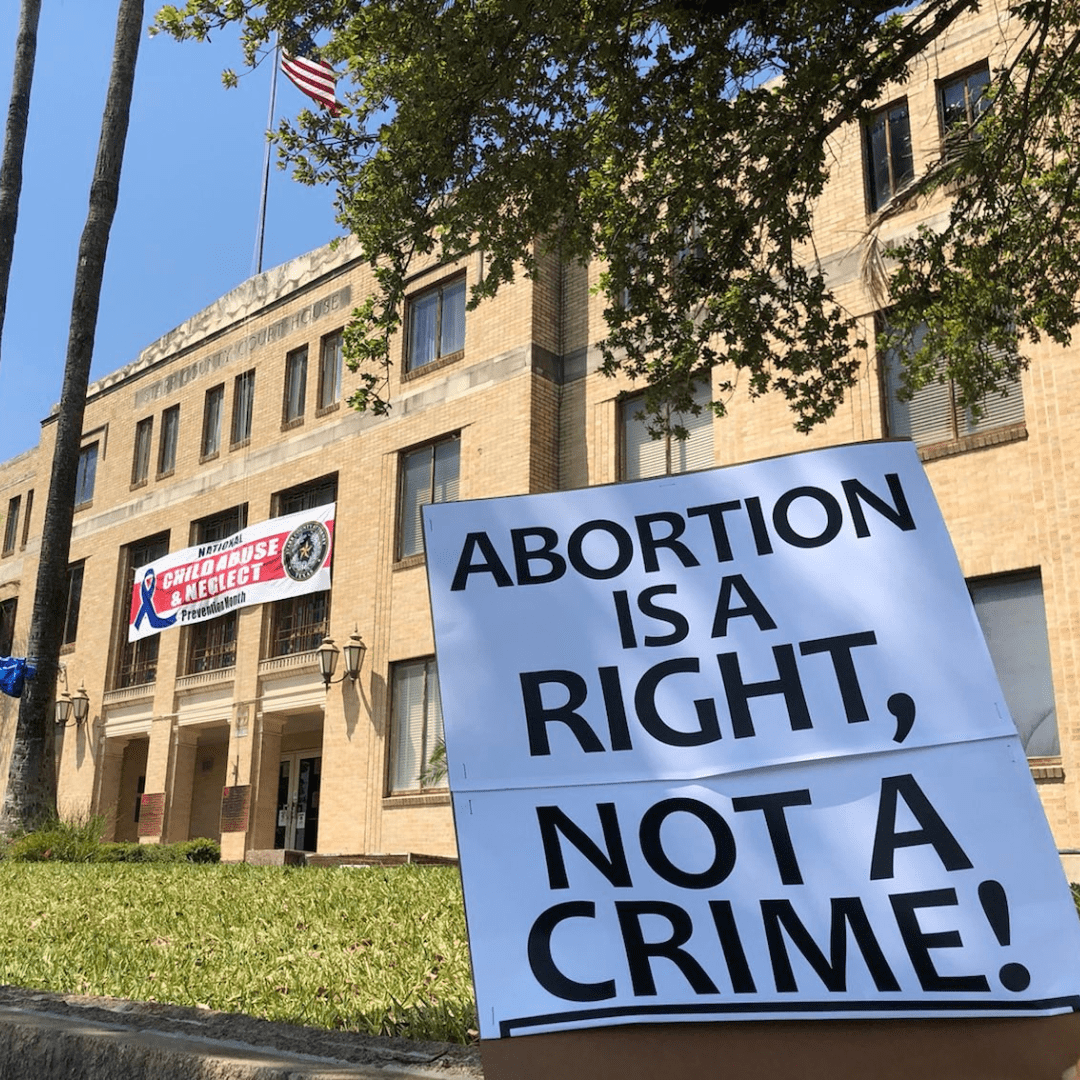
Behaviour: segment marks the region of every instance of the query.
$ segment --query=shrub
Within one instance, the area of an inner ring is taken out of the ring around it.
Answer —
[[[199,838],[166,845],[144,845],[134,842],[102,842],[103,820],[98,817],[79,822],[55,821],[43,828],[17,838],[8,845],[3,857],[16,862],[111,863],[220,863],[220,844],[210,838]]]
[[[207,838],[196,838],[160,848],[163,852],[168,851],[174,855],[169,861],[187,862],[202,864],[221,862],[220,845],[217,841]]]
[[[43,827],[13,840],[6,850],[6,857],[11,860],[25,862],[53,861],[79,863],[95,861],[95,857],[100,846],[104,823],[101,817],[93,817],[74,822],[54,820]]]
[[[94,861],[105,863],[131,863],[148,861],[145,853],[148,848],[135,842],[108,842],[100,845]]]

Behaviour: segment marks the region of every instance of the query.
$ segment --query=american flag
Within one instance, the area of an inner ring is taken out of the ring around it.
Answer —
[[[305,94],[324,106],[336,117],[339,111],[335,96],[336,73],[329,64],[317,58],[315,54],[316,48],[310,36],[295,27],[295,33],[290,34],[291,51],[283,49],[281,64],[283,73]]]

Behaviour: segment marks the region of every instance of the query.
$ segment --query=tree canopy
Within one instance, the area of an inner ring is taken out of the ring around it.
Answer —
[[[359,366],[356,406],[385,412],[389,340],[399,325],[410,258],[434,253],[450,261],[482,249],[486,276],[470,286],[474,306],[551,251],[569,261],[601,260],[607,334],[601,345],[606,369],[647,381],[649,410],[692,410],[693,379],[718,366],[714,411],[740,378],[754,394],[781,393],[804,432],[831,416],[858,374],[859,323],[837,298],[823,268],[807,254],[815,205],[830,175],[829,139],[845,124],[866,118],[891,84],[905,81],[921,53],[979,0],[930,0],[904,9],[880,0],[190,0],[160,9],[155,27],[181,39],[203,39],[230,23],[240,25],[245,64],[257,65],[279,37],[285,47],[309,34],[340,74],[341,115],[304,111],[276,132],[280,152],[302,182],[336,184],[338,217],[376,269],[378,292],[362,305],[346,336],[346,355]],[[1080,168],[1075,146],[1079,76],[1077,0],[1015,0],[1010,16],[1020,44],[1008,67],[995,69],[978,129],[950,139],[940,160],[893,199],[892,207],[942,187],[955,194],[949,219],[884,252],[891,332],[902,339],[924,318],[931,328],[907,363],[910,386],[944,375],[955,381],[963,404],[971,406],[1024,363],[1017,346],[1045,335],[1064,343],[1078,320],[1080,221],[1074,196]]]

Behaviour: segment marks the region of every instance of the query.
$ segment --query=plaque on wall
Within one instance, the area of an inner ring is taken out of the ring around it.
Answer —
[[[245,832],[248,826],[251,786],[247,784],[223,788],[221,816],[221,833],[238,832]]]
[[[165,804],[165,792],[159,793],[142,793],[141,798],[140,818],[138,824],[138,837],[144,837],[162,836],[163,831],[163,823]]]

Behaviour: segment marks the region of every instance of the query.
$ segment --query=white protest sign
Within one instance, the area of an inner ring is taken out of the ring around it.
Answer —
[[[425,511],[425,535],[449,766],[483,1038],[649,1020],[1048,1014],[1080,1009],[1080,979],[1060,959],[1080,954],[1080,925],[939,510],[912,445],[876,442],[665,479],[564,493],[432,506]]]

